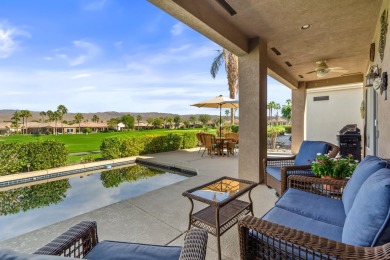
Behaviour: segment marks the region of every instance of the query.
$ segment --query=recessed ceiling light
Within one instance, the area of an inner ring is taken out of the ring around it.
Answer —
[[[312,26],[309,24],[304,24],[301,28],[301,30],[305,30],[310,28]]]

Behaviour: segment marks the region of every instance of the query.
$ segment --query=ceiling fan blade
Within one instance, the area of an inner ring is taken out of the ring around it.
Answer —
[[[340,67],[330,67],[327,69],[332,70],[341,70],[345,68]]]
[[[349,71],[347,70],[342,69],[339,69],[335,70],[330,70],[330,72],[343,73],[345,73]]]
[[[316,73],[316,71],[309,71],[311,72],[307,72],[306,74]]]

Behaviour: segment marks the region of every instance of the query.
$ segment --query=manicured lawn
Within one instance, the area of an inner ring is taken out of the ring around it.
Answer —
[[[162,134],[177,133],[182,134],[186,132],[197,132],[203,129],[183,129],[177,130],[157,129],[155,130],[133,131],[119,132],[87,134],[72,134],[50,135],[43,135],[39,136],[29,135],[17,135],[4,137],[0,137],[0,142],[10,143],[15,142],[30,142],[38,140],[51,140],[55,139],[64,142],[70,153],[84,152],[88,152],[95,151],[99,150],[102,140],[107,137],[122,136],[134,136]]]

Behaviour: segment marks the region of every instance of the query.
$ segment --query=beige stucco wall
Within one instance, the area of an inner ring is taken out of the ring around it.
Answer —
[[[362,88],[362,84],[354,84],[350,85],[344,85],[331,87],[312,89],[307,90],[305,130],[305,140],[322,140],[338,145],[337,135],[342,127],[348,124],[357,124],[358,128],[362,130],[363,128],[363,120],[360,113],[360,106],[363,99]],[[314,97],[319,97],[322,96],[328,96],[330,100],[314,101]]]
[[[390,158],[390,94],[388,100],[384,100],[384,94],[378,96],[378,107],[377,111],[378,115],[377,117],[378,121],[378,155],[384,158]],[[381,68],[382,72],[386,72],[390,73],[390,33],[388,28],[386,39],[386,43],[383,62],[381,61],[379,53],[379,42],[381,26],[380,25],[380,18],[379,16],[375,36],[372,42],[375,42],[375,57],[374,61],[368,65],[373,65],[377,64]],[[384,10],[390,11],[390,0],[384,0],[380,16]],[[369,46],[367,46],[367,50],[369,50]]]

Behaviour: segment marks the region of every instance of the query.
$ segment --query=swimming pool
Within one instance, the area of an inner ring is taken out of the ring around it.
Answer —
[[[67,177],[59,180],[53,179],[46,183],[37,184],[33,183],[29,186],[17,188],[5,191],[0,191],[0,241],[2,241],[57,222],[121,201],[186,179],[192,175],[177,174],[137,164],[127,167],[122,167],[104,171],[83,173]]]

